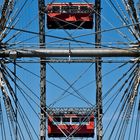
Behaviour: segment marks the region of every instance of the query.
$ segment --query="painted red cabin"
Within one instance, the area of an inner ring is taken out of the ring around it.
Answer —
[[[93,4],[79,3],[54,3],[52,4],[48,4],[46,8],[47,16],[47,25],[48,29],[84,29],[92,29],[93,27],[93,8],[94,8]]]
[[[48,120],[48,137],[69,137],[67,136],[74,137],[94,137],[94,114],[92,113],[89,114],[89,112],[87,113],[81,111],[81,114],[77,112],[68,112],[64,111],[63,113],[61,110],[61,113],[54,113],[49,115]]]

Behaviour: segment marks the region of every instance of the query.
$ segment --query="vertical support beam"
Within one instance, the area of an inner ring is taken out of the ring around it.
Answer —
[[[96,61],[96,62],[95,66],[96,70],[96,98],[97,114],[97,120],[96,118],[97,126],[97,140],[102,140],[103,129],[102,120],[102,73],[101,69],[102,71],[102,66],[101,61]],[[95,35],[95,40],[96,46],[94,47],[98,48],[101,48],[101,31],[100,33],[101,29],[101,15],[100,17],[101,11],[101,0],[95,0],[95,11],[96,9],[95,18],[95,32],[98,32]],[[98,60],[96,59],[100,60],[102,59],[99,56],[98,58],[95,59]]]
[[[43,61],[42,60],[46,59],[42,57],[42,58],[39,59],[41,60],[40,67],[40,104],[41,108],[40,121],[40,140],[46,140],[46,112],[45,114],[46,108],[46,63]],[[40,48],[45,48],[45,13],[43,12],[44,10],[45,4],[45,0],[38,0],[39,14],[39,31],[40,35],[39,36]]]
[[[16,87],[17,83],[16,72],[16,59],[14,59],[14,68],[15,80],[14,78],[15,82],[15,97],[16,95],[15,104],[15,122],[16,120],[15,125],[15,140],[18,140],[18,122],[17,124],[18,120],[18,112],[17,99],[17,85]]]

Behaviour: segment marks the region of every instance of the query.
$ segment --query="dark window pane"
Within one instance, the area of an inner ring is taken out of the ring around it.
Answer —
[[[91,9],[89,7],[85,6],[80,6],[80,12],[83,13],[90,13],[91,11]]]
[[[78,124],[78,126],[80,122],[79,118],[72,118],[72,124]]]
[[[72,13],[77,13],[78,11],[78,6],[70,6],[69,8],[69,12]]]
[[[70,125],[70,118],[63,118],[62,120],[62,124]]]
[[[69,6],[63,6],[61,7],[62,13],[68,13],[69,11]]]
[[[63,122],[70,122],[70,118],[63,118]]]
[[[72,122],[78,122],[79,124],[79,118],[72,118]]]
[[[60,12],[60,7],[58,6],[52,6],[52,11],[55,13]]]

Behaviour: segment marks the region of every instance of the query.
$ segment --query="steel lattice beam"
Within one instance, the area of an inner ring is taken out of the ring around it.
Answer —
[[[95,112],[96,108],[94,107],[73,107],[75,108],[69,107],[56,107],[58,108],[54,107],[56,108],[48,108],[47,110],[48,114],[53,114],[51,115],[56,114],[54,115],[58,114],[56,115],[64,114],[62,115],[67,114],[78,114],[76,115],[89,114],[90,112],[93,113],[97,113]]]
[[[97,61],[95,64],[95,68],[96,72],[95,74],[96,78],[96,101],[97,113],[96,122],[97,124],[96,123],[97,129],[97,140],[102,140],[103,131],[102,118],[102,113],[103,115],[102,108],[102,65],[101,61]],[[95,32],[96,32],[95,36],[95,40],[96,46],[95,44],[96,49],[100,51],[99,49],[101,48],[101,0],[95,0]],[[100,60],[102,59],[101,56],[99,56],[95,59]]]
[[[46,112],[45,114],[46,106],[46,63],[45,63],[42,61],[46,59],[42,56],[40,56],[41,63],[40,64],[40,105],[41,109],[40,120],[40,140],[46,140]],[[40,44],[40,48],[44,48],[45,44],[45,13],[43,12],[45,7],[45,0],[38,0],[39,16],[39,41],[41,45]]]

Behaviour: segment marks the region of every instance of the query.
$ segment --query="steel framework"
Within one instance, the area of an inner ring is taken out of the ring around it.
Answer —
[[[13,50],[15,49],[9,49],[0,51],[0,56],[1,58],[6,57],[14,58],[31,57],[41,57],[39,58],[46,57],[139,57],[140,55],[140,48],[133,48],[119,49],[121,48],[116,49],[96,48],[88,48],[84,47],[86,48],[70,48],[72,49],[66,48],[49,48],[31,49],[19,49]]]
[[[45,114],[46,106],[46,63],[45,63],[42,61],[46,59],[42,56],[40,58],[41,61],[40,66],[40,105],[41,109],[40,118],[40,140],[46,140],[46,112]],[[44,36],[45,32],[45,13],[43,12],[45,7],[45,1],[43,0],[38,0],[39,16],[39,34],[40,34],[39,36],[40,48],[44,48],[45,44],[45,34]]]
[[[97,140],[102,140],[103,131],[102,118],[103,111],[102,106],[102,65],[101,61],[97,61],[95,64],[95,68],[96,70],[95,74],[96,78],[96,98],[97,114],[96,120],[97,126]],[[95,33],[96,31],[95,38],[95,43],[96,43],[95,47],[96,49],[101,48],[101,0],[95,0]],[[100,56],[95,59],[100,60],[102,59]]]
[[[103,132],[102,123],[102,73],[101,68],[102,70],[102,58],[105,57],[134,57],[138,62],[139,64],[140,58],[139,60],[140,54],[140,49],[139,47],[133,48],[135,47],[122,49],[123,48],[101,48],[101,16],[100,18],[101,12],[101,0],[95,0],[95,12],[96,10],[95,19],[95,44],[96,42],[95,48],[90,47],[90,48],[86,47],[86,46],[82,48],[75,47],[77,48],[46,48],[45,39],[45,16],[44,12],[45,2],[44,0],[38,0],[39,14],[39,36],[40,48],[34,49],[27,48],[15,49],[1,49],[0,54],[0,58],[10,58],[15,60],[16,58],[31,57],[36,57],[40,58],[40,104],[41,108],[40,119],[40,140],[46,140],[46,112],[52,113],[54,112],[60,114],[58,113],[64,112],[68,113],[69,112],[74,112],[83,113],[83,111],[88,112],[93,111],[96,113],[97,117],[97,140],[102,140],[102,130]],[[46,64],[47,62],[52,63],[59,62],[63,62],[64,59],[66,63],[72,62],[71,63],[75,62],[96,63],[96,108],[54,108],[46,109]],[[136,85],[136,83],[135,82],[134,93],[132,99],[136,96],[136,92],[139,85],[139,77]],[[6,19],[2,16],[3,17],[3,21],[0,26],[1,31],[5,26]],[[133,111],[131,107],[128,113],[129,114]],[[3,15],[5,15],[5,9],[3,9]],[[130,108],[133,104],[133,99],[132,102]],[[7,7],[7,2],[6,5],[5,7]]]

